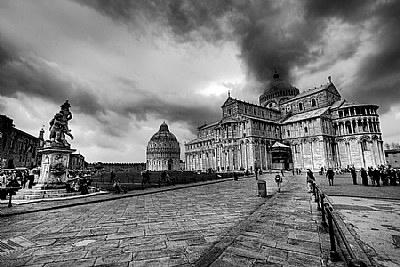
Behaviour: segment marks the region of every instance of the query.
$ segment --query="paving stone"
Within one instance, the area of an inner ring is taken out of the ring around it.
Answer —
[[[287,257],[283,258],[278,256],[268,256],[267,261],[273,263],[281,265],[279,266],[284,266],[288,264],[288,260]]]
[[[267,267],[265,266],[272,267],[281,267],[284,265],[280,264],[267,261],[257,261],[251,266],[254,267]]]
[[[93,258],[102,257],[105,255],[115,255],[127,253],[131,253],[131,251],[125,251],[125,250],[121,248],[115,249],[103,249],[101,250],[96,248],[95,250],[91,250],[87,252],[86,258]]]
[[[168,257],[164,257],[166,258],[153,259],[141,260],[133,260],[133,261],[129,263],[129,267],[154,267],[165,266],[169,266],[168,264],[170,260]]]
[[[144,236],[145,234],[144,230],[142,230],[136,231],[136,230],[129,233],[120,233],[110,234],[106,236],[106,240],[113,240],[129,238]]]
[[[166,249],[167,246],[165,242],[158,242],[160,243],[146,244],[133,244],[129,246],[126,246],[122,249],[124,249],[124,251],[138,252],[142,252],[149,251]]]
[[[71,259],[73,260],[58,261],[45,264],[44,267],[68,267],[75,266],[75,262],[76,260]]]
[[[195,236],[197,237],[190,238],[186,240],[187,244],[190,246],[196,245],[200,245],[206,243],[206,241],[204,237],[202,236]]]
[[[250,266],[256,261],[252,258],[248,258],[240,255],[232,254],[228,252],[226,252],[221,255],[221,257],[211,264],[211,267],[224,266],[229,267],[227,266],[237,267],[235,266],[241,267],[245,267]]]
[[[275,256],[283,259],[287,259],[288,255],[288,251],[283,250],[275,248],[276,247],[262,246],[260,253],[261,253],[267,256],[267,257],[271,256]]]
[[[168,249],[181,248],[185,248],[187,245],[186,241],[180,240],[176,241],[168,241],[166,242],[166,246]]]
[[[54,254],[52,255],[46,255],[34,256],[27,262],[25,263],[28,265],[40,264],[44,264],[52,262],[60,256],[58,254]]]
[[[189,263],[193,263],[197,261],[208,248],[208,246],[196,245],[192,246],[190,246],[186,248],[186,250],[185,254],[188,259]]]
[[[87,267],[94,266],[96,259],[94,258],[90,258],[92,259],[82,259],[76,260],[72,266],[75,267]]]
[[[55,260],[57,261],[61,261],[75,259],[80,259],[85,258],[85,256],[89,253],[86,251],[79,251],[75,252],[65,253],[59,254],[59,257]]]
[[[107,254],[102,257],[96,259],[95,266],[107,264],[122,264],[117,266],[128,266],[129,262],[132,261],[133,257],[133,254],[129,252],[123,252],[125,253],[120,252],[122,253],[111,254]]]
[[[168,251],[152,250],[148,250],[150,251],[141,251],[137,252],[135,256],[134,255],[134,260],[139,261],[137,260],[155,259],[160,258],[164,258],[168,257],[169,259]]]
[[[305,247],[316,251],[320,250],[320,243],[312,242],[305,241],[297,239],[288,239],[288,241],[287,243],[291,245],[297,245],[295,246]]]
[[[231,246],[226,249],[226,252],[230,254],[239,256],[251,259],[259,259],[261,260],[266,259],[265,255],[262,253],[257,252],[255,251],[238,248]]]
[[[12,254],[10,257],[6,257],[4,256],[0,257],[0,266],[4,267],[13,266],[11,267],[18,266],[23,266],[33,258],[31,257],[23,257],[15,258]],[[44,265],[42,264],[38,263],[41,265]]]
[[[293,252],[289,252],[288,255],[288,264],[296,266],[316,266],[314,267],[320,266],[322,265],[321,258],[307,254],[297,253]]]

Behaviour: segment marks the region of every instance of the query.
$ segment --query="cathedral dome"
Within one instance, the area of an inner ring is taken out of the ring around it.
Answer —
[[[286,93],[290,92],[291,91],[296,90],[296,88],[286,81],[282,80],[279,78],[279,74],[275,71],[274,76],[273,74],[273,79],[270,83],[265,89],[264,94],[267,94],[280,91]]]
[[[160,126],[160,130],[153,135],[148,143],[146,156],[147,162],[147,169],[155,171],[168,170],[174,170],[179,169],[180,165],[180,146],[178,141],[174,134],[169,131],[168,126],[164,121]]]

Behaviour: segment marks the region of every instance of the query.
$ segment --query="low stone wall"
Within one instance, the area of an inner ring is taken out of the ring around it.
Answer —
[[[169,176],[171,181],[172,181],[176,184],[185,184],[206,181],[222,179],[227,178],[233,178],[233,172],[219,173],[199,173],[191,171],[168,171]],[[140,172],[115,172],[115,179],[121,181],[119,182],[129,190],[141,189],[142,176]],[[110,172],[105,172],[92,175],[92,186],[93,186],[108,190],[113,190],[112,184],[110,178],[111,177]],[[146,184],[145,187],[155,186],[159,186],[159,181],[161,177],[161,171],[150,171],[150,185]],[[244,173],[238,173],[239,177],[244,175]],[[162,183],[161,186],[165,186]]]

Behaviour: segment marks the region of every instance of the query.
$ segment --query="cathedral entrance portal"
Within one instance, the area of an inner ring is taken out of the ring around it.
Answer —
[[[293,163],[292,159],[291,148],[288,146],[278,142],[277,142],[271,147],[272,163],[272,169],[283,169],[287,170],[293,168]]]

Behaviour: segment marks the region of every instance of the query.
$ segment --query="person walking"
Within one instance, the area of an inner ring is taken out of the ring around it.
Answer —
[[[281,190],[282,178],[278,173],[275,177],[275,181],[277,185],[277,189],[279,189],[276,191],[280,192]]]
[[[333,186],[334,176],[335,175],[332,169],[333,168],[329,168],[326,173],[326,177],[328,178],[329,186]]]
[[[115,179],[115,175],[116,176],[114,172],[112,171],[111,170],[110,177],[110,183],[113,184],[114,184],[115,180],[114,182]]]
[[[284,177],[284,171],[285,170],[281,169],[281,176]]]
[[[353,185],[357,185],[357,174],[355,169],[354,166],[353,166],[350,171],[351,171],[352,178],[353,182]]]
[[[309,169],[308,168],[306,175],[306,181],[309,194],[310,193],[312,192],[312,186],[315,182],[315,178],[312,171]]]
[[[376,187],[380,187],[380,171],[378,169],[374,169],[373,172],[373,179],[375,183]]]
[[[361,168],[360,175],[362,180],[362,184],[365,186],[368,186],[368,175],[367,171],[363,168]]]
[[[375,185],[375,181],[373,175],[373,169],[372,167],[368,167],[368,173],[367,171],[368,175],[369,179],[370,178],[372,186],[373,185]]]
[[[324,174],[324,169],[321,165],[320,172],[319,174],[322,175]]]

